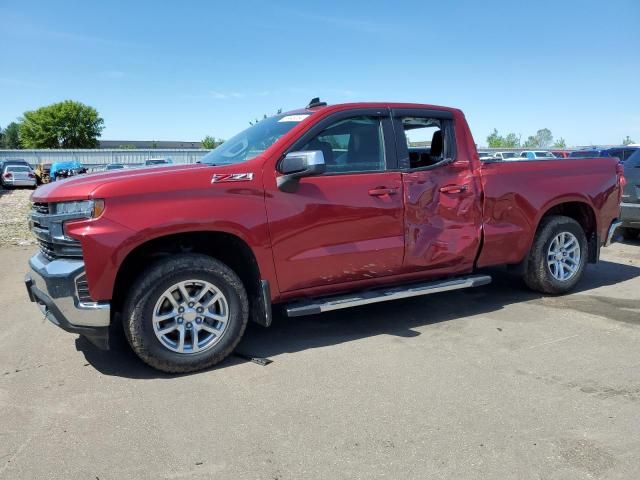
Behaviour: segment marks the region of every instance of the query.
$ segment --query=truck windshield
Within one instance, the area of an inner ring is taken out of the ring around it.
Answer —
[[[263,120],[231,138],[207,154],[201,159],[201,163],[217,165],[228,165],[243,162],[258,156],[299,123],[308,117],[310,113],[291,115],[277,115]]]

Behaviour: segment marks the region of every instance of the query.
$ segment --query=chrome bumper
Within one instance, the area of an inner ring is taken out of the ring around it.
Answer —
[[[41,310],[50,321],[67,331],[78,333],[86,336],[100,347],[106,347],[108,343],[108,328],[110,324],[110,302],[88,302],[80,300],[75,281],[84,274],[84,262],[79,259],[58,259],[49,261],[40,252],[29,259],[30,271],[25,278],[25,282],[30,300],[36,302]]]
[[[613,238],[616,231],[622,224],[622,222],[621,221],[616,219],[610,225],[604,245],[606,247],[610,246],[613,242]]]

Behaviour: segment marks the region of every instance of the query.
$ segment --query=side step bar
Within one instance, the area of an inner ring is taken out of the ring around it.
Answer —
[[[476,275],[474,276],[462,277],[441,281],[413,284],[397,287],[372,290],[357,293],[293,303],[285,307],[286,312],[289,317],[295,317],[316,314],[341,309],[387,301],[432,294],[442,292],[485,285],[491,283],[491,277],[487,275]]]

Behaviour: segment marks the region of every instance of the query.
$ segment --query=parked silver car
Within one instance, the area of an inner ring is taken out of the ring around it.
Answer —
[[[640,234],[640,150],[636,150],[624,163],[624,175],[626,179],[626,184],[623,193],[621,207],[621,220],[623,221],[621,232],[625,239],[630,240],[637,238]]]
[[[37,184],[35,175],[30,167],[21,165],[6,165],[3,169],[2,173],[0,176],[0,182],[3,187],[7,188],[24,186],[25,187],[30,187],[35,188]]]

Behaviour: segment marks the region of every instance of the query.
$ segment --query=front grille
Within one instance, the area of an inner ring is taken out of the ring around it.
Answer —
[[[84,302],[92,302],[93,300],[90,295],[86,275],[87,274],[83,274],[76,278],[75,282],[76,286],[76,290],[77,296],[79,301]]]
[[[49,260],[53,260],[58,257],[57,256],[52,243],[44,241],[45,240],[38,239],[38,243],[40,247],[40,249],[43,255]]]
[[[38,238],[38,242],[41,252],[49,260],[54,260],[58,258],[74,258],[78,259],[82,258],[82,252],[81,245],[77,242],[60,243],[56,242],[56,243],[48,241]]]
[[[53,203],[33,202],[31,207],[30,220],[30,228],[37,240],[41,251],[44,257],[51,261],[61,257],[66,258],[82,258],[82,252],[80,243],[65,236],[63,227],[64,221],[69,219],[51,213]]]

